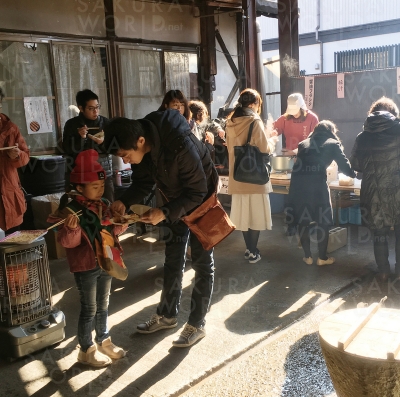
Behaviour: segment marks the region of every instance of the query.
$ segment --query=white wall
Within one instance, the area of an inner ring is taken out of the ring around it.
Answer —
[[[400,18],[400,0],[384,0],[380,1],[376,0],[337,0],[333,1],[325,0],[321,0],[321,30],[325,30],[377,22]],[[300,0],[300,3],[302,3],[309,0]],[[309,32],[314,28],[310,26]]]
[[[400,43],[400,33],[392,33],[394,34],[381,35],[355,39],[345,40],[334,42],[324,44],[324,73],[334,72],[334,53],[340,51],[354,50],[357,49],[391,45]],[[300,61],[301,64],[301,58]]]
[[[399,44],[400,40],[400,35],[397,33],[383,35],[332,42],[323,44],[323,73],[332,73],[335,69],[334,53],[341,51],[354,50],[358,49]],[[315,69],[315,64],[320,62],[320,46],[316,43],[315,45],[301,46],[299,50],[299,70],[306,70],[306,74],[317,74],[321,73],[321,69]],[[279,51],[277,50],[263,52],[263,56],[264,60],[279,55]]]
[[[62,33],[80,35],[87,35],[97,37],[106,35],[104,8],[102,1],[80,0],[76,1],[66,0],[0,0],[0,27],[4,29],[9,29],[27,31],[33,33],[38,32]]]
[[[320,30],[328,30],[389,20],[400,18],[400,0],[384,0],[380,1],[376,0],[320,0],[320,11],[321,17],[320,26]],[[312,32],[315,31],[317,24],[317,0],[298,0],[300,13],[299,26],[299,34]],[[274,18],[259,17],[262,39],[278,38],[278,20]]]
[[[183,6],[176,2],[169,4],[165,4],[128,0],[120,0],[114,3],[114,8],[116,32],[118,37],[137,38],[151,40],[188,43],[200,43],[200,19],[194,17],[192,13],[193,9],[191,6]]]

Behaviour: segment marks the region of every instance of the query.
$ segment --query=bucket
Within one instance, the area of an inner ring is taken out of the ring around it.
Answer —
[[[35,196],[40,196],[42,195],[56,193],[65,191],[65,158],[61,156],[32,156],[27,165],[19,169],[19,174],[22,187],[26,190],[26,192]]]

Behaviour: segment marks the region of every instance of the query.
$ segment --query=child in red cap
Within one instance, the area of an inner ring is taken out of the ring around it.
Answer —
[[[99,232],[104,228],[113,236],[117,249],[122,250],[117,237],[127,227],[114,225],[109,221],[112,217],[109,201],[103,197],[105,181],[105,171],[97,161],[99,155],[95,150],[91,149],[79,153],[76,159],[74,168],[70,175],[70,182],[75,192],[71,201],[69,201],[69,195],[65,194],[60,201],[60,205],[56,213],[50,216],[49,222],[55,222],[61,218],[66,220],[58,233],[58,241],[66,250],[67,260],[75,279],[80,296],[81,308],[78,325],[78,339],[80,346],[78,357],[78,362],[95,367],[102,367],[111,364],[111,358],[116,359],[124,357],[126,353],[123,349],[114,345],[111,341],[108,328],[108,307],[112,276],[111,276],[99,266],[96,256],[96,239],[99,239]],[[92,338],[92,325],[94,320],[95,335],[95,344]],[[82,215],[75,215],[78,210],[82,210]]]

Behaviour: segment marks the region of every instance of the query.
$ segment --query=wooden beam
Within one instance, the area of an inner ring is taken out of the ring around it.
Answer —
[[[246,78],[245,55],[245,47],[244,42],[245,44],[244,23],[244,14],[242,13],[236,15],[236,20],[237,42],[238,63],[239,77],[239,92],[246,88],[247,84]]]
[[[299,75],[299,42],[298,19],[298,0],[278,0],[278,20],[279,42],[280,68],[281,103],[281,111],[283,114],[286,110],[287,104],[287,97],[291,94],[290,77]]]
[[[260,63],[258,62],[257,39],[256,16],[256,0],[242,0],[242,5],[244,12],[245,19],[244,22],[244,40],[246,72],[246,87],[249,88],[258,89],[259,85],[259,79],[258,68]]]
[[[114,13],[114,0],[104,0],[106,31],[106,36],[109,41],[109,45],[107,57],[107,87],[109,91],[110,111],[110,117],[122,116],[124,115],[120,82],[120,69],[118,48],[115,42],[116,37]]]
[[[216,46],[214,12],[214,8],[204,4],[200,8],[200,16],[204,14],[204,17],[200,18],[201,44],[200,43],[199,77],[198,81],[200,89],[199,95],[202,101],[206,104],[210,112],[210,105],[213,100],[213,93],[215,81],[215,76],[217,73]]]

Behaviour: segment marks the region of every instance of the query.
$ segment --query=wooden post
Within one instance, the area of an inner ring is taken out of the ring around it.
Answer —
[[[244,42],[245,38],[244,31],[244,13],[237,13],[236,16],[237,41],[238,55],[238,59],[239,81],[239,92],[246,88],[247,84],[246,75],[245,50]]]
[[[245,55],[246,87],[249,88],[258,89],[259,85],[259,75],[258,70],[259,66],[257,44],[256,12],[256,0],[242,0],[242,5],[244,12],[244,43]]]
[[[110,117],[124,116],[120,83],[120,76],[119,59],[118,48],[115,42],[116,34],[115,30],[114,9],[113,4],[115,0],[104,0],[106,35],[109,41],[109,45],[107,57],[108,72],[107,77],[107,88],[109,89],[110,111]]]
[[[205,16],[200,18],[201,41],[200,48],[199,73],[198,77],[199,91],[199,97],[207,106],[210,113],[210,105],[213,100],[213,92],[215,89],[215,76],[217,73],[216,48],[215,27],[215,23],[213,14],[214,12],[214,8],[204,4],[200,8],[201,16]]]
[[[287,103],[287,97],[291,94],[290,79],[288,78],[299,74],[299,45],[298,22],[298,0],[278,0],[278,19],[279,41],[280,69],[281,110],[282,114],[286,111]]]

